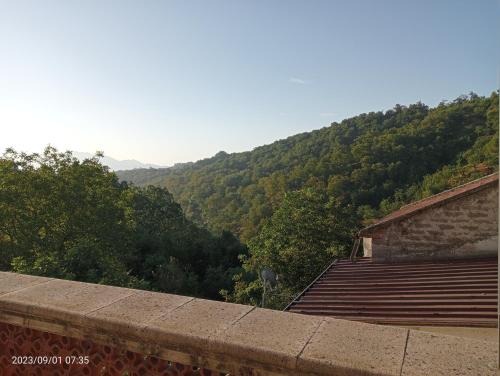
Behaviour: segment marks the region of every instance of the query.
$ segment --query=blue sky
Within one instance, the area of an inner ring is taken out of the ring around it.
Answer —
[[[244,151],[301,132],[316,129],[357,114],[420,101],[432,105],[472,91],[486,96],[498,87],[500,60],[500,1],[305,1],[260,0],[192,1],[0,1],[0,149],[10,146],[27,151],[40,151],[49,143],[59,148],[90,152],[100,150],[117,159],[133,159],[165,165],[208,157],[221,150],[228,152]]]

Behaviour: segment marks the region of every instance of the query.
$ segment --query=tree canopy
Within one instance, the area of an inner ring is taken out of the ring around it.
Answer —
[[[193,221],[214,231],[230,230],[250,245],[250,255],[242,258],[244,270],[235,276],[235,292],[224,291],[226,299],[244,303],[260,303],[262,287],[258,271],[270,267],[281,278],[277,288],[267,301],[270,307],[282,308],[289,298],[303,289],[335,255],[343,255],[352,245],[353,231],[403,205],[498,170],[498,92],[484,98],[472,93],[431,108],[419,102],[408,106],[397,105],[388,111],[363,114],[312,132],[299,134],[244,153],[219,153],[211,158],[169,169],[118,172],[120,178],[140,185],[152,183],[169,189]]]
[[[80,162],[69,152],[61,153],[49,146],[42,155],[19,153],[9,148],[0,160],[0,269],[84,281],[134,287],[218,299],[222,298],[242,303],[257,304],[261,301],[263,286],[259,276],[262,270],[272,270],[278,277],[278,281],[266,300],[269,307],[281,308],[312,281],[333,258],[347,255],[353,243],[353,235],[365,224],[405,204],[498,170],[498,92],[483,98],[472,93],[431,108],[419,102],[408,106],[397,105],[388,111],[363,114],[312,132],[299,134],[244,153],[217,153],[214,157],[193,163],[180,164],[168,169],[150,169],[113,173],[100,162],[101,154]]]
[[[100,163],[98,155],[80,162],[69,152],[61,153],[48,146],[42,155],[19,153],[9,148],[0,160],[0,264],[2,270],[91,282],[142,288],[220,299],[219,289],[232,289],[232,276],[240,270],[239,255],[246,253],[246,248],[232,234],[225,232],[218,237],[190,222],[170,193],[164,188],[150,186],[145,188],[132,187],[125,183],[120,183],[117,176]]]
[[[404,201],[408,201],[495,170],[498,165],[498,92],[484,98],[472,93],[431,108],[419,102],[408,106],[398,105],[389,110],[358,115],[315,131],[299,134],[247,152],[230,154],[220,153],[211,158],[166,169],[143,169],[118,172],[119,178],[140,185],[156,184],[167,188],[184,209],[187,216],[195,222],[217,232],[229,230],[246,242],[259,233],[265,222],[280,205],[286,193],[308,187],[325,187],[327,194],[357,208],[363,217],[369,218],[381,214]]]
[[[350,246],[359,226],[359,218],[350,206],[342,206],[333,198],[329,198],[324,189],[306,188],[302,190],[286,193],[281,205],[265,223],[260,233],[249,242],[249,257],[242,257],[244,271],[235,277],[236,286],[234,294],[225,293],[225,299],[241,303],[259,304],[261,300],[262,281],[258,277],[263,268],[269,268],[278,275],[279,281],[277,288],[270,292],[266,299],[268,307],[281,308],[291,301],[293,297],[313,280],[336,257],[348,256]]]

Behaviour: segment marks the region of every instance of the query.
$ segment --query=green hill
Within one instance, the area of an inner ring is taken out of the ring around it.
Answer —
[[[280,205],[286,192],[298,190],[307,187],[321,188],[340,202],[354,208],[361,218],[367,220],[410,201],[496,170],[498,165],[498,92],[483,98],[472,93],[431,108],[419,102],[407,106],[397,105],[391,110],[362,114],[314,131],[295,135],[247,152],[228,154],[221,151],[211,158],[163,169],[142,169],[117,172],[121,179],[141,186],[151,184],[166,187],[181,205],[189,218],[215,231],[229,230],[239,235],[242,240],[248,240],[257,234],[264,222]]]

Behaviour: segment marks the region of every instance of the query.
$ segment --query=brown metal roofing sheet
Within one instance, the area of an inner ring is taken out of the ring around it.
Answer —
[[[382,324],[487,327],[497,327],[498,289],[498,259],[478,259],[390,264],[372,262],[371,258],[362,258],[353,263],[348,260],[340,260],[331,266],[310,286],[287,307],[288,311],[306,314],[330,316],[340,318]]]
[[[402,207],[398,210],[393,212],[375,223],[363,229],[359,232],[359,236],[365,236],[370,234],[372,230],[378,227],[386,225],[394,221],[411,216],[425,209],[436,206],[472,193],[485,188],[491,185],[498,184],[498,172],[484,177],[454,188],[449,190],[444,191]]]

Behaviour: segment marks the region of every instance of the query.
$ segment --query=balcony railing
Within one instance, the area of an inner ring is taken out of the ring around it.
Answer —
[[[0,375],[251,375],[496,375],[498,367],[498,345],[491,342],[421,332],[400,328],[275,311],[248,306],[211,301],[181,296],[9,273],[0,273]]]

